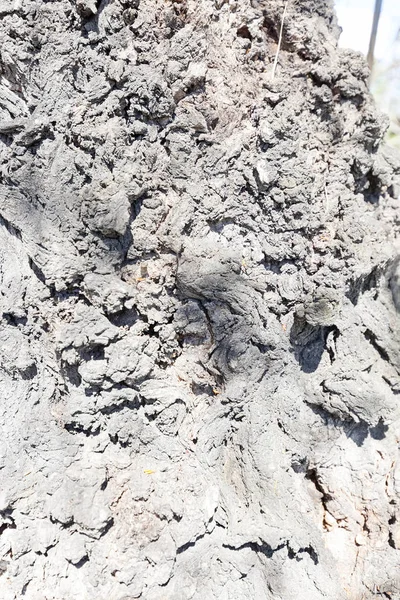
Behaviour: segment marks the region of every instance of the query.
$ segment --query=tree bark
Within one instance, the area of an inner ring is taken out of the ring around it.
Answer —
[[[368,66],[358,54],[337,48],[338,31],[331,1],[311,0],[288,3],[275,77],[271,77],[282,19],[283,2],[254,0],[56,0],[51,2],[0,0],[2,40],[0,102],[1,179],[0,208],[1,371],[0,506],[0,595],[3,600],[133,600],[357,599],[400,595],[399,336],[398,204],[399,170],[397,158],[380,144],[386,126],[368,93]]]

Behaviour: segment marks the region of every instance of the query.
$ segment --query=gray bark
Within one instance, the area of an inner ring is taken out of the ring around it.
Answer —
[[[284,4],[273,0],[75,0],[1,0],[0,9],[2,37],[0,103],[1,176],[0,189],[1,392],[0,487],[0,597],[5,600],[190,600],[303,600],[400,597],[399,327],[398,164],[394,155],[380,145],[387,121],[377,112],[368,91],[368,67],[359,54],[337,48],[338,30],[330,1],[289,2],[274,80],[271,76]]]

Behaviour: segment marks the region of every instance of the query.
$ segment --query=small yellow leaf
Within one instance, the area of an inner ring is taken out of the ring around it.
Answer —
[[[214,395],[218,395],[222,392],[221,391],[215,388],[213,388],[213,391]]]
[[[143,471],[145,472],[143,473],[150,475],[155,473],[155,471],[151,469],[147,469]]]

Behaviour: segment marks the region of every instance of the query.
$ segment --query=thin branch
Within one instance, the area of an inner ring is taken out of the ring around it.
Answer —
[[[286,0],[282,17],[280,31],[277,50],[276,55],[274,61],[272,72],[272,79],[274,79],[276,71],[278,60],[279,54],[281,47],[282,40],[283,34],[284,21],[286,16],[289,0]]]
[[[374,54],[378,28],[382,6],[383,0],[375,0],[375,5],[373,21],[371,33],[370,37],[369,48],[367,57],[367,61],[369,65],[372,74],[374,63]]]

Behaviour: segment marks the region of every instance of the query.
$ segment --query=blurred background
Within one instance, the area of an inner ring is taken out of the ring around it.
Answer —
[[[400,149],[400,0],[336,0],[336,7],[339,23],[343,30],[340,40],[340,46],[360,51],[368,58],[372,71],[370,87],[381,110],[390,116],[390,128],[387,134],[387,141]]]

